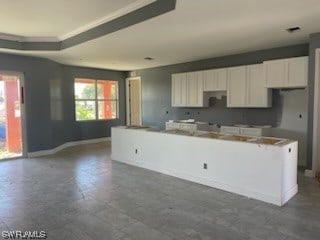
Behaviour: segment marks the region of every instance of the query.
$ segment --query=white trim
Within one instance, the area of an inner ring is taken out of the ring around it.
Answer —
[[[315,174],[313,170],[305,169],[304,175],[307,177],[311,177],[311,178],[315,177]]]
[[[315,69],[314,90],[314,103],[313,124],[313,140],[312,147],[313,145],[312,158],[312,170],[308,170],[308,176],[315,177],[316,172],[319,171],[319,153],[320,149],[318,147],[319,137],[319,129],[318,125],[320,124],[319,120],[320,106],[319,101],[319,97],[320,67],[320,49],[316,49],[315,52]],[[307,174],[307,170],[306,173],[304,174]]]
[[[29,37],[25,36],[8,34],[4,33],[0,33],[0,40],[8,40],[20,42],[57,42],[62,41],[94,28],[105,23],[127,14],[148,5],[156,1],[157,0],[137,0],[132,3],[109,14],[99,19],[78,28],[66,34],[54,37],[45,37],[41,36],[37,37]]]
[[[111,155],[111,160],[121,162],[126,164],[144,168],[153,171],[168,175],[189,181],[201,184],[233,193],[239,194],[240,195],[270,203],[274,204],[278,206],[282,206],[298,192],[298,185],[296,185],[281,197],[273,195],[269,195],[249,188],[232,185],[218,181],[207,179],[192,175],[182,171],[176,171],[157,166],[151,163],[132,161],[131,160],[129,164],[127,159],[123,159],[115,158]]]
[[[102,142],[107,141],[111,141],[111,138],[109,137],[103,137],[105,138],[100,138],[83,140],[70,142],[65,143],[53,149],[46,150],[33,152],[29,152],[28,154],[28,158],[37,157],[43,156],[50,155],[54,154],[68,147],[80,145],[87,144]]]
[[[141,77],[139,76],[135,77],[132,77],[126,78],[126,124],[129,125],[130,119],[130,115],[129,117],[130,112],[129,95],[129,81],[134,80],[139,81],[140,92],[139,97],[140,95],[140,125],[142,125],[142,90]]]
[[[83,26],[68,33],[58,37],[61,41],[65,40],[76,35],[91,29],[105,23],[115,19],[143,7],[150,4],[156,0],[138,0],[120,9],[101,18],[97,20]]]

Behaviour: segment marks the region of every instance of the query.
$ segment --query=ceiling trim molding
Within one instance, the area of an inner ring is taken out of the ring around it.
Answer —
[[[144,0],[131,4],[127,7],[115,12],[115,13],[88,25],[74,31],[61,37],[61,39],[52,37],[28,37],[18,36],[0,33],[0,48],[23,51],[60,51],[109,34],[158,16],[166,13],[175,9],[176,5],[176,0]]]
[[[105,23],[125,15],[131,12],[150,4],[156,1],[157,0],[138,0],[110,14],[90,23],[80,27],[66,34],[62,35],[58,37],[58,40],[62,41],[77,35],[83,32],[87,31]]]

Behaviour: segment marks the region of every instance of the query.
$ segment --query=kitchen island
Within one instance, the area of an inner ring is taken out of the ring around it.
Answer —
[[[171,130],[162,132],[150,131],[146,128],[130,128],[124,127],[112,127],[112,159],[118,161],[180,178],[227,191],[281,206],[296,194],[298,190],[297,179],[297,141],[275,138],[243,136],[208,132],[192,133]]]

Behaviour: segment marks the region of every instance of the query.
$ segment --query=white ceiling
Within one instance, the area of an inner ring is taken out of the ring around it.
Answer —
[[[269,48],[285,46],[307,42],[310,33],[320,32],[320,7],[319,0],[270,0],[266,1],[248,0],[235,1],[231,0],[177,0],[177,5],[175,10],[146,21],[99,38],[58,52],[20,51],[0,49],[0,51],[48,58],[64,64],[121,70],[132,70],[172,64]],[[23,5],[23,9],[18,12],[13,11],[14,16],[6,19],[0,14],[0,23],[6,22],[8,24],[0,24],[0,32],[26,36],[41,36],[60,37],[91,23],[112,14],[116,11],[120,13],[126,6],[136,4],[140,1],[126,0],[96,0],[50,1],[46,0],[8,1],[0,1],[2,5],[1,10],[6,9],[5,13],[10,9]],[[293,34],[286,33],[285,29],[295,26],[301,27],[301,31]],[[156,59],[152,61],[143,60],[147,55]],[[33,21],[26,21],[30,16]],[[55,6],[58,1],[59,9]],[[29,4],[21,4],[27,1]],[[37,14],[36,18],[31,17]],[[19,14],[25,12],[23,16]]]

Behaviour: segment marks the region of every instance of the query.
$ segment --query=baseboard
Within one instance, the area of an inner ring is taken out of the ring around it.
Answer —
[[[287,202],[294,196],[298,193],[298,185],[296,184],[295,186],[290,189],[286,192],[285,193],[283,196],[282,201],[282,205],[283,205]]]
[[[304,175],[307,177],[309,177],[314,178],[315,176],[315,172],[313,170],[305,169],[305,171]]]
[[[279,206],[282,206],[281,196],[269,195],[250,189],[245,188],[228,184],[210,179],[198,177],[199,176],[190,175],[189,173],[173,171],[168,169],[160,168],[149,163],[144,162],[130,161],[125,160],[113,155],[111,157],[112,160],[121,162],[126,164],[144,168],[153,171],[168,175],[189,181],[197,183],[236,194],[266,202]],[[296,193],[294,189],[286,194],[287,201]]]
[[[44,150],[42,151],[30,152],[27,154],[28,158],[34,157],[38,157],[42,156],[51,155],[56,153],[68,147],[76,146],[79,145],[97,143],[107,141],[111,141],[111,138],[109,137],[103,137],[105,138],[100,138],[83,140],[70,142],[65,143],[53,149]]]

